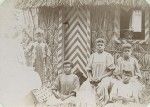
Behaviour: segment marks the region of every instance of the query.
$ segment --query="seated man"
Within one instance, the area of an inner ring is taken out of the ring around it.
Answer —
[[[46,103],[47,105],[52,106],[59,106],[61,105],[65,107],[67,106],[64,104],[68,104],[66,105],[70,104],[74,106],[76,103],[75,104],[76,98],[76,92],[79,88],[80,85],[79,80],[77,76],[71,73],[71,69],[73,66],[73,64],[71,62],[67,61],[65,61],[63,65],[64,69],[64,73],[59,75],[56,79],[53,85],[52,89],[52,93],[53,93],[52,97],[50,97]]]
[[[136,81],[135,83],[134,78],[132,78],[132,72],[128,71],[123,71],[122,77],[121,81],[118,81],[113,85],[112,90],[110,95],[111,101],[114,103],[107,104],[106,107],[121,107],[125,105],[128,106],[126,105],[141,106],[139,107],[143,106],[139,103],[139,96],[141,92],[141,89],[137,83],[136,85]]]

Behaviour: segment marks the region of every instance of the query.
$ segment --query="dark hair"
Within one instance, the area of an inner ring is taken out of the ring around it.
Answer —
[[[131,44],[127,43],[122,45],[122,50],[127,49],[132,49],[132,48]]]
[[[65,62],[64,60],[63,66],[67,64],[70,64],[71,68],[73,68],[73,63],[71,61],[67,60]]]
[[[98,42],[103,43],[105,44],[106,43],[105,39],[101,38],[97,38],[96,41],[96,43],[100,43]]]
[[[130,71],[123,70],[123,74],[128,76],[132,76],[132,72]]]

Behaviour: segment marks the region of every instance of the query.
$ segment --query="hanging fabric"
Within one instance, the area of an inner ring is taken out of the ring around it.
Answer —
[[[132,28],[133,32],[141,32],[142,30],[142,11],[140,10],[134,10],[132,14]]]

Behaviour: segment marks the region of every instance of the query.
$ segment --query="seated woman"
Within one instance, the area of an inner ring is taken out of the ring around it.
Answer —
[[[52,90],[53,96],[50,97],[46,103],[47,105],[52,107],[53,106],[58,107],[56,106],[61,107],[59,106],[63,107],[67,107],[65,106],[69,107],[68,106],[70,103],[71,107],[76,105],[76,93],[78,90],[80,86],[79,80],[77,76],[71,73],[71,68],[72,70],[73,64],[71,62],[67,61],[65,61],[63,65],[64,69],[64,73],[59,75],[56,79],[52,88]]]
[[[132,56],[132,46],[129,44],[127,43],[122,45],[122,50],[123,54],[121,58],[120,56],[117,60],[117,64],[116,68],[117,66],[118,75],[120,75],[121,77],[123,69],[129,71],[131,71],[133,76],[136,78],[139,78],[139,80],[142,76],[141,72],[139,68],[139,65],[137,59]]]
[[[134,84],[139,86],[137,87],[142,90],[144,86],[141,82],[140,84],[140,79],[141,81],[142,76],[139,66],[137,59],[135,58],[131,55],[132,53],[132,48],[130,44],[123,44],[122,48],[123,54],[124,55],[117,60],[117,64],[116,68],[117,74],[116,72],[117,76],[119,76],[121,78],[124,70],[125,71],[130,71],[132,74],[132,80],[134,80]],[[135,88],[137,88],[136,86]]]
[[[113,72],[115,69],[114,59],[112,55],[109,53],[105,51],[106,40],[102,38],[98,38],[97,40],[96,38],[96,52],[90,55],[88,63],[86,67],[87,72],[88,76],[87,80],[83,83],[80,89],[80,96],[84,99],[84,103],[88,103],[86,104],[90,107],[95,107],[97,105],[105,105],[109,100],[109,90],[111,86],[112,83],[113,85],[114,79],[112,77]],[[90,100],[87,100],[87,98],[89,96],[90,96]],[[96,99],[96,101],[93,100]],[[83,97],[86,96],[87,96],[87,97]]]
[[[132,78],[132,73],[129,71],[123,71],[122,77],[121,81],[118,81],[113,85],[112,90],[110,96],[110,98],[113,103],[107,104],[106,107],[115,107],[130,106],[137,106],[140,107],[138,106],[142,107],[141,106],[145,107],[139,103],[139,96],[141,91],[140,88],[137,87],[139,87],[137,83],[136,85],[135,82]]]

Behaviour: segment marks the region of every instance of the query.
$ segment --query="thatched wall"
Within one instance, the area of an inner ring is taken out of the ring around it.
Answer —
[[[43,7],[36,9],[36,11],[33,9],[26,11],[25,12],[26,16],[25,20],[26,18],[27,29],[31,30],[30,36],[31,34],[34,39],[34,31],[39,27],[44,30],[44,37],[48,45],[51,52],[50,58],[47,59],[48,63],[49,70],[47,72],[49,76],[56,77],[53,75],[57,75],[58,70],[59,66],[62,70],[62,63],[64,59],[70,59],[75,62],[75,66],[74,71],[82,71],[81,67],[85,68],[89,55],[84,53],[91,53],[94,51],[95,39],[99,37],[102,37],[106,39],[107,43],[106,50],[107,50],[112,53],[115,57],[116,60],[119,55],[120,55],[121,50],[121,46],[122,40],[119,40],[120,30],[120,13],[119,8],[111,7],[99,6],[101,7],[86,8],[88,7],[76,8],[64,8],[56,7],[58,8]],[[148,52],[150,51],[149,47],[149,15],[147,15],[146,18],[146,22],[145,24],[146,28],[145,32],[146,36],[145,40],[139,41],[134,41],[130,44],[132,44],[134,48],[134,52],[133,54],[138,58],[140,63],[143,65],[143,69],[149,69],[150,61],[148,56],[149,56]],[[69,28],[65,28],[66,24],[62,24],[67,21],[68,21],[69,25]],[[76,52],[74,52],[70,49],[75,46]],[[80,41],[88,41],[87,43],[81,42],[80,44]],[[67,55],[68,53],[72,53],[72,55],[71,56]],[[71,36],[69,35],[72,35],[72,39],[67,39]],[[63,47],[68,47],[66,48],[70,50],[67,50]],[[117,41],[121,42],[120,45]],[[35,12],[35,14],[32,13]],[[37,22],[38,19],[38,24]],[[60,51],[58,50],[61,49]]]

